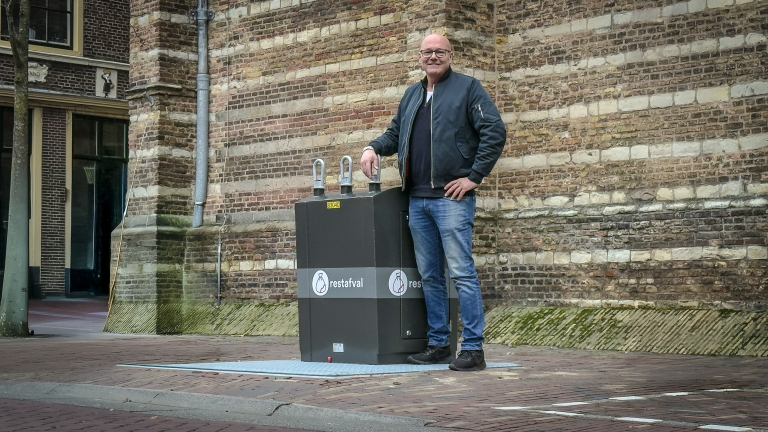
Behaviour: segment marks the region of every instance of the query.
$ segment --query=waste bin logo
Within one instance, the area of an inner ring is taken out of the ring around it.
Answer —
[[[403,271],[399,270],[394,270],[389,279],[389,289],[392,294],[399,297],[405,294],[407,290],[408,284],[408,280],[406,275]]]
[[[312,282],[312,288],[314,293],[319,296],[323,296],[328,293],[329,284],[329,280],[327,275],[323,270],[318,270],[314,275]]]

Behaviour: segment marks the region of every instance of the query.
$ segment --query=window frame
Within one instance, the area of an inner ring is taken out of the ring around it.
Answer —
[[[69,0],[71,4],[70,20],[71,30],[70,47],[66,47],[61,44],[56,44],[42,43],[31,41],[29,46],[30,52],[39,52],[69,56],[83,57],[83,32],[84,28],[83,9],[84,0]],[[2,47],[10,49],[10,41],[5,38],[0,38],[0,47]],[[0,23],[0,35],[3,30]],[[2,13],[5,14],[4,7]]]

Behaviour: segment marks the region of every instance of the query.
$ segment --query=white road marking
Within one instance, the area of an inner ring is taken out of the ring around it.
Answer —
[[[753,428],[743,427],[724,426],[714,425],[706,425],[698,427],[699,429],[714,430],[731,431],[740,432],[753,431]]]
[[[564,416],[584,416],[584,414],[574,413],[565,412],[553,411],[539,411],[539,412],[547,414],[561,415]]]
[[[629,417],[620,417],[615,420],[626,421],[645,423],[658,423],[663,421],[664,420],[654,419],[639,418]]]
[[[638,396],[626,396],[595,400],[558,403],[548,405],[524,407],[522,406],[500,407],[494,407],[494,409],[503,410],[513,410],[525,412],[562,416],[609,420],[653,424],[667,424],[671,425],[692,427],[705,430],[713,430],[739,432],[768,432],[768,429],[720,425],[704,425],[695,423],[672,421],[667,421],[660,419],[653,419],[629,417],[619,417],[548,410],[545,408],[587,405],[598,403],[619,402],[625,402],[643,400],[651,398],[672,397],[694,395],[707,393],[742,392],[764,392],[764,390],[758,389],[737,389],[730,388],[726,389],[714,389],[695,392],[672,392],[652,395]]]

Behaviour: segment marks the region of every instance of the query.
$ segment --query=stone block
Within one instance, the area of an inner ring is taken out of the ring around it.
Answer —
[[[692,199],[696,197],[696,195],[693,186],[685,186],[681,187],[677,187],[673,189],[674,200],[681,200]]]
[[[707,88],[697,90],[696,95],[697,102],[701,104],[710,103],[722,102],[726,102],[729,100],[730,88],[727,86],[721,86],[723,87]]]
[[[603,57],[593,57],[588,59],[588,68],[591,68],[601,66],[605,64],[607,60]]]
[[[644,159],[649,158],[649,146],[645,145],[638,145],[630,147],[630,159]]]
[[[627,200],[627,196],[625,192],[621,191],[615,191],[611,193],[611,202],[614,203],[625,203]]]
[[[519,115],[519,120],[522,122],[531,122],[540,121],[548,119],[549,115],[548,111],[525,111]]]
[[[568,117],[569,112],[569,108],[553,108],[548,111],[550,120],[551,119],[559,119]]]
[[[733,248],[719,248],[718,253],[718,258],[729,260],[739,260],[744,259],[747,255],[747,247],[735,247]]]
[[[613,24],[619,26],[617,25],[622,25],[630,23],[632,20],[632,12],[627,12],[623,13],[618,13],[613,15]]]
[[[600,162],[600,150],[581,150],[573,153],[572,157],[572,161],[577,164],[592,164]]]
[[[702,248],[703,253],[702,254],[702,258],[705,259],[717,259],[718,257],[718,253],[720,249],[719,247],[709,246],[707,246]]]
[[[706,0],[691,0],[687,2],[688,13],[694,13],[703,11],[706,7]]]
[[[661,8],[650,8],[644,9],[636,10],[632,12],[632,22],[646,22],[655,20],[661,18]]]
[[[617,100],[611,99],[606,100],[602,100],[598,102],[598,106],[599,114],[602,115],[614,113],[618,112],[618,104]]]
[[[610,55],[605,58],[606,62],[611,65],[618,66],[622,65],[626,63],[626,57],[624,53],[617,53],[619,54]]]
[[[362,67],[364,68],[368,68],[377,66],[379,60],[375,57],[366,57],[362,59]]]
[[[596,102],[594,102],[587,105],[588,109],[589,115],[595,116],[599,115],[598,103]]]
[[[757,33],[751,33],[746,36],[745,41],[746,46],[750,47],[755,46],[759,44],[765,43],[768,39],[764,35]]]
[[[672,142],[667,144],[657,144],[649,146],[649,152],[651,158],[661,158],[672,157],[673,153],[673,146]]]
[[[631,262],[643,262],[650,261],[651,259],[651,251],[647,250],[632,250],[630,258]]]
[[[745,39],[744,35],[738,35],[733,37],[724,37],[719,39],[719,48],[721,51],[728,50],[737,49],[743,47],[745,43]]]
[[[696,91],[692,90],[686,90],[688,91],[676,92],[674,95],[674,101],[675,105],[687,105],[693,103],[696,99]]]
[[[607,262],[616,262],[620,263],[625,262],[630,262],[631,252],[630,250],[617,249],[613,250],[607,250]]]
[[[753,83],[735,85],[731,88],[730,95],[733,98],[740,98],[754,96],[759,95],[768,94],[768,82],[751,82]]]
[[[554,253],[549,251],[543,251],[545,252],[540,252],[536,254],[536,264],[539,265],[553,265],[554,263]]]
[[[662,210],[663,209],[663,205],[659,203],[652,203],[654,204],[645,205],[638,208],[638,211],[646,213],[651,212],[657,212]]]
[[[496,166],[499,171],[503,172],[507,172],[516,170],[523,169],[523,159],[519,157],[509,157],[507,158],[502,158],[497,162]]]
[[[536,263],[536,253],[534,252],[526,252],[522,254],[522,264],[529,265],[535,265]]]
[[[569,107],[569,114],[570,118],[580,118],[587,117],[589,114],[586,106],[582,104],[577,104]]]
[[[681,48],[677,45],[667,45],[660,48],[659,52],[661,57],[666,58],[671,58],[680,56]]]
[[[704,202],[704,204],[703,205],[705,209],[722,209],[730,207],[731,201],[727,200],[719,200],[717,201],[710,201]]]
[[[643,61],[643,57],[644,53],[640,50],[635,50],[637,51],[633,51],[626,53],[626,62],[629,63],[635,63]]]
[[[587,29],[587,19],[576,19],[571,22],[571,32],[574,32],[583,31]]]
[[[673,94],[669,93],[662,94],[658,94],[650,96],[650,108],[664,108],[672,106],[674,102]]]
[[[561,166],[570,163],[571,159],[570,153],[566,152],[555,153],[549,154],[547,158],[547,162],[548,166]]]
[[[636,96],[628,98],[620,99],[618,102],[618,109],[625,112],[630,111],[636,111],[640,110],[647,109],[649,105],[649,97],[644,95],[640,96]]]
[[[718,47],[718,40],[714,39],[707,39],[703,40],[698,40],[691,43],[691,52],[695,54],[713,52],[717,51]]]
[[[612,215],[624,213],[632,213],[636,211],[636,206],[607,206],[603,209],[602,214],[607,216]]]
[[[672,153],[674,157],[692,157],[699,156],[701,152],[701,146],[700,142],[674,142],[672,145]]]
[[[585,192],[584,192],[577,194],[574,199],[574,204],[575,206],[579,206],[590,205],[590,194]]]
[[[716,8],[721,8],[732,5],[734,0],[707,0],[707,8],[713,9]]]
[[[664,7],[662,10],[662,16],[667,17],[681,15],[688,13],[688,6],[687,2],[681,2],[668,6]]]
[[[587,24],[587,29],[592,30],[602,28],[610,27],[612,22],[612,18],[610,14],[606,14],[597,17],[589,18]]]
[[[608,262],[608,251],[603,249],[598,249],[600,250],[593,250],[592,253],[592,262],[597,264],[601,263],[605,263]]]
[[[609,192],[590,192],[590,204],[609,204],[610,202],[611,196]]]
[[[571,264],[570,263],[570,253],[566,252],[554,252],[554,258],[553,256],[554,264],[559,265]]]
[[[580,264],[587,263],[591,262],[592,258],[592,254],[590,252],[582,251],[571,251],[571,262],[573,263]]]
[[[768,146],[768,132],[763,134],[758,134],[745,136],[738,139],[740,149],[743,151],[755,150],[763,148]]]
[[[749,246],[745,249],[747,249],[747,259],[759,260],[763,260],[768,259],[768,248],[763,246]]]
[[[768,183],[752,183],[748,184],[746,190],[748,195],[768,195]]]
[[[544,206],[553,207],[562,207],[566,205],[571,203],[571,198],[564,196],[555,196],[547,198],[543,201]]]
[[[547,27],[543,29],[543,33],[545,37],[554,37],[564,35],[571,32],[571,23],[567,22],[562,24],[553,26]]]
[[[672,189],[666,188],[659,188],[656,195],[656,199],[660,201],[670,201],[674,200],[674,193]]]
[[[615,147],[607,149],[601,151],[600,160],[604,162],[630,160],[630,151],[628,147]]]
[[[540,154],[536,155],[529,155],[523,156],[523,167],[528,169],[533,168],[542,168],[547,166],[547,156],[544,154]]]
[[[743,185],[741,181],[734,181],[723,184],[721,190],[721,197],[738,196],[743,194],[744,190]]]
[[[702,247],[685,247],[681,248],[672,248],[671,251],[672,260],[679,261],[683,261],[698,260],[702,259],[703,251]]]
[[[700,199],[715,198],[720,198],[720,185],[705,185],[696,187],[696,197]]]
[[[702,145],[702,154],[723,154],[736,153],[739,151],[739,147],[738,140],[732,139],[714,139],[710,140],[705,140]]]

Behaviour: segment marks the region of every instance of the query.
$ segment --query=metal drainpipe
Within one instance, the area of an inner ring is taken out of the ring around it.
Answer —
[[[207,0],[198,0],[198,9],[190,11],[190,17],[197,21],[198,33],[198,63],[197,86],[197,127],[195,201],[193,221],[193,227],[200,227],[203,223],[203,213],[207,195],[208,157],[209,111],[210,79],[208,63],[208,21],[213,19],[214,13],[207,8]]]

